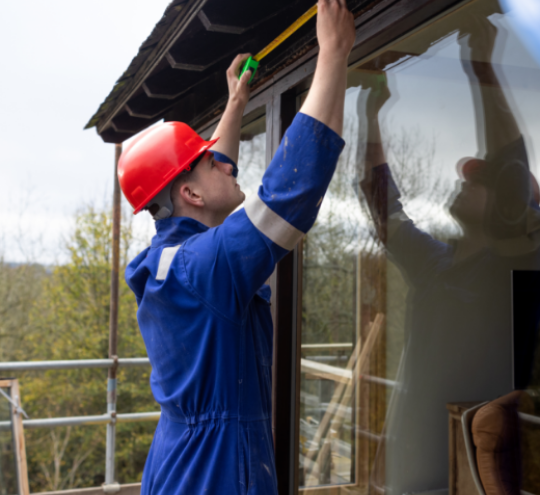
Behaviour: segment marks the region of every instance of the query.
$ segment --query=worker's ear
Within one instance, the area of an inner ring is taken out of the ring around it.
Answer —
[[[202,197],[199,193],[196,183],[190,182],[185,183],[180,186],[180,196],[185,203],[197,207],[204,207],[204,202]]]

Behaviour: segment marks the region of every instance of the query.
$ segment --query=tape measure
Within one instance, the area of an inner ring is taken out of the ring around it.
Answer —
[[[241,71],[240,70],[239,79],[246,71],[250,70],[252,73],[249,83],[253,80],[255,74],[261,60],[270,53],[295,32],[309,20],[317,14],[318,8],[317,4],[312,7],[269,44],[254,56],[248,58],[245,62]]]

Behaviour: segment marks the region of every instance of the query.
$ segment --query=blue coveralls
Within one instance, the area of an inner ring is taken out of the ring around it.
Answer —
[[[187,495],[210,494],[251,495],[278,494],[271,427],[271,374],[273,331],[270,309],[270,288],[264,284],[273,271],[276,264],[312,226],[336,166],[344,141],[324,124],[304,114],[298,114],[290,127],[263,178],[258,194],[246,200],[244,208],[229,216],[222,225],[211,229],[191,218],[175,217],[156,221],[157,233],[150,246],[131,262],[126,271],[126,280],[136,296],[138,304],[138,321],[152,366],[151,387],[162,413],[144,469],[141,494]]]

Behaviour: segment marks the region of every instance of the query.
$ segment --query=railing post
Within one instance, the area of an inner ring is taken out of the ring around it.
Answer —
[[[115,450],[116,416],[117,372],[118,363],[117,352],[117,341],[119,294],[120,247],[121,207],[121,196],[117,173],[118,163],[122,150],[122,144],[115,144],[115,159],[112,226],[112,258],[110,304],[109,341],[109,358],[114,359],[114,364],[109,368],[107,390],[107,413],[112,417],[112,421],[107,425],[106,448],[106,467],[104,491],[109,493],[116,491],[111,485],[115,485]]]

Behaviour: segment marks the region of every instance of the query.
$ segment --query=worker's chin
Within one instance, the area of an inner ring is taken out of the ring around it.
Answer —
[[[235,203],[234,208],[235,209],[239,206],[244,202],[246,195],[240,190],[237,191],[236,199]]]

